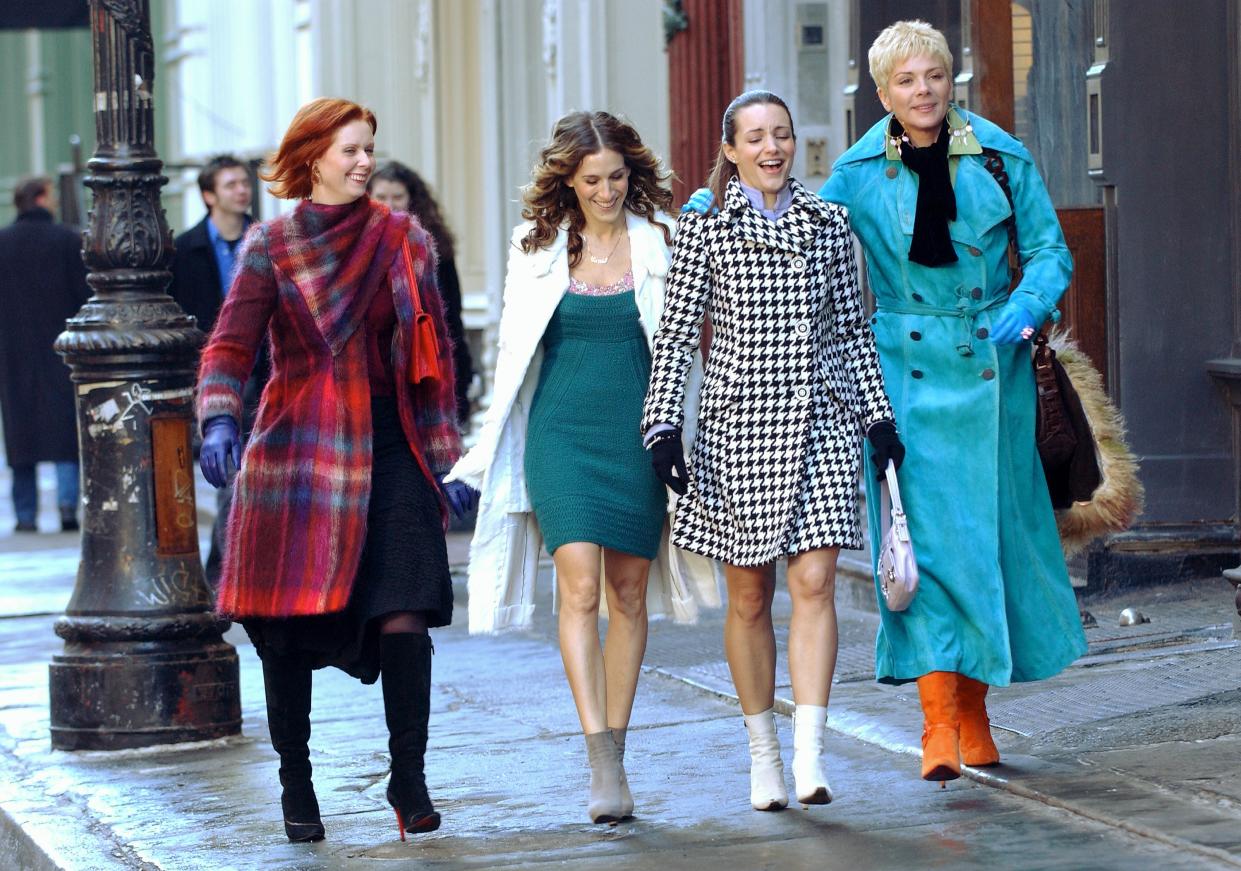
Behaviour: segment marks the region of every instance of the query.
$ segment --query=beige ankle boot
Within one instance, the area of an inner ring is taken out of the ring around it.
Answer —
[[[593,823],[614,823],[620,821],[623,815],[620,781],[620,764],[616,745],[610,730],[585,735],[589,761],[591,770],[590,797],[588,813]]]
[[[792,766],[795,782],[795,793],[798,801],[804,805],[831,803],[833,797],[823,769],[822,759],[827,711],[826,706],[796,705],[793,721],[793,735],[794,753]]]
[[[609,728],[617,749],[620,772],[620,806],[622,819],[633,818],[634,802],[629,786],[624,766],[624,759],[627,735],[627,728]]]
[[[751,758],[751,802],[754,809],[762,811],[774,811],[788,806],[788,795],[785,782],[773,707],[757,714],[743,716],[748,735]]]

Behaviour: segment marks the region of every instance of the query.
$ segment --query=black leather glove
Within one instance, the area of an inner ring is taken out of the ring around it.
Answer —
[[[881,476],[887,466],[889,459],[893,462],[896,469],[900,468],[906,452],[897,432],[895,422],[888,420],[875,421],[869,428],[866,435],[871,447],[871,459]]]
[[[659,433],[649,447],[652,459],[652,464],[658,477],[678,495],[684,495],[688,488],[688,475],[681,438],[681,430],[678,428],[665,430]]]

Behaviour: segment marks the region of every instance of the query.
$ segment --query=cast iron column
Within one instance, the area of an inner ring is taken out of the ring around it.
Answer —
[[[204,336],[165,291],[173,240],[160,202],[160,188],[167,182],[154,147],[152,92],[154,65],[148,0],[90,0],[97,144],[85,181],[95,195],[82,247],[93,294],[54,345],[69,366],[76,395],[84,510],[81,559],[74,593],[54,629],[66,644],[50,665],[51,743],[58,749],[113,749],[213,738],[241,730],[237,656],[220,635],[228,624],[215,616],[199,558],[191,434],[196,356]]]

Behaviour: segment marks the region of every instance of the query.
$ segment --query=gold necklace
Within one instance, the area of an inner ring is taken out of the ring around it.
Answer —
[[[596,257],[591,250],[589,239],[586,239],[586,245],[588,258],[591,263],[603,265],[608,263],[611,257],[615,252],[619,246],[620,242],[627,236],[627,232],[619,235],[612,248],[606,256],[602,258]]]

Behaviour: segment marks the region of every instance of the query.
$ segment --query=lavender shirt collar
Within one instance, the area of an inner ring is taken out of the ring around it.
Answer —
[[[787,184],[778,192],[774,209],[766,209],[764,203],[764,194],[760,191],[745,184],[738,179],[739,185],[753,207],[769,220],[774,222],[779,220],[791,207],[793,198],[791,186]]]

